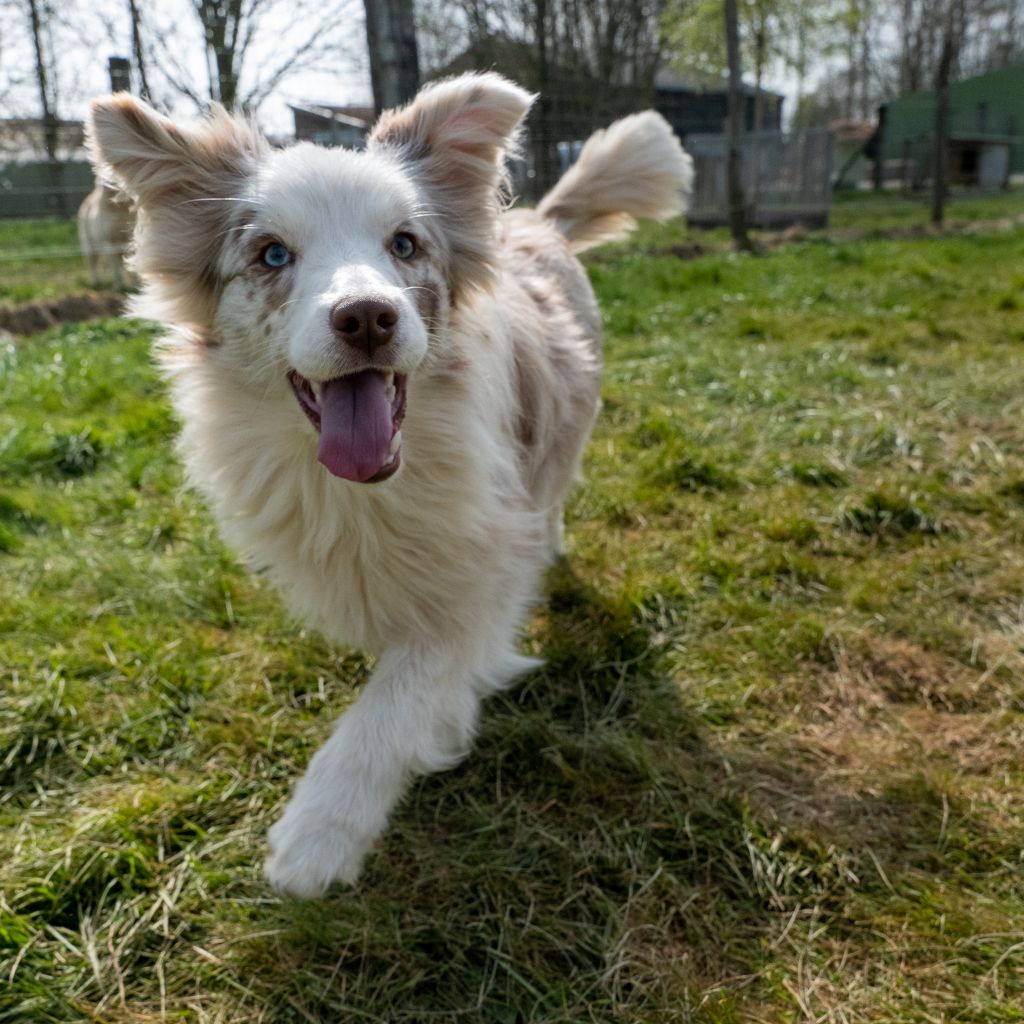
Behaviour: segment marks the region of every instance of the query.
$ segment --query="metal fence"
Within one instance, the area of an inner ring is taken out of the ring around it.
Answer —
[[[9,161],[0,165],[0,219],[15,218],[63,217],[74,216],[83,199],[93,188],[95,178],[87,160],[58,160],[51,164],[47,160]]]
[[[763,228],[779,228],[797,224],[813,227],[826,227],[831,198],[835,140],[834,133],[827,130],[810,130],[789,135],[779,132],[750,133],[743,137],[741,147],[742,175],[749,224]],[[695,167],[695,187],[687,217],[692,226],[713,227],[728,224],[727,149],[725,135],[693,134],[685,139],[686,148],[693,158]]]

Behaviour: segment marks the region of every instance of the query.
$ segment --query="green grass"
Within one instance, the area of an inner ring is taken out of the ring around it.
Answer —
[[[931,212],[931,194],[926,191],[916,194],[904,194],[898,191],[875,193],[840,191],[835,194],[830,215],[830,226],[836,229],[852,228],[879,229],[929,225]],[[976,194],[954,191],[945,211],[948,222],[952,225],[1024,215],[1024,187],[1018,185],[1007,190],[988,194]]]
[[[11,304],[37,299],[49,299],[89,288],[90,284],[86,262],[80,253],[76,220],[39,219],[35,220],[0,220],[0,304]]]
[[[450,773],[416,782],[356,891],[340,888],[313,905],[278,900],[259,877],[264,838],[296,775],[365,678],[367,663],[288,622],[265,585],[238,569],[196,498],[181,491],[168,408],[147,356],[150,330],[130,321],[68,328],[3,349],[0,393],[0,1021],[293,1021],[894,1022],[1024,1020],[1024,637],[1019,610],[1024,577],[1024,231],[923,240],[806,241],[756,258],[720,253],[687,262],[624,246],[608,249],[590,266],[609,329],[605,406],[569,516],[569,550],[523,640],[548,666],[485,708],[481,737],[469,759]]]
[[[908,196],[898,192],[839,192],[835,193],[830,209],[829,230],[836,239],[848,241],[871,235],[907,234],[918,229],[930,229],[930,195],[925,192]],[[722,252],[731,248],[728,232],[724,228],[708,231],[689,229],[682,219],[669,226],[643,225],[631,241],[620,246],[608,246],[586,257],[591,261],[601,263],[622,251],[645,251],[650,254],[680,256],[685,259],[692,258],[694,246],[705,252]],[[957,233],[975,226],[1024,218],[1024,187],[1016,186],[1008,190],[989,194],[955,194],[947,206],[946,233]],[[755,232],[753,236],[762,244],[773,245],[778,233]],[[812,237],[825,238],[826,232],[813,232]]]
[[[56,298],[91,288],[86,263],[79,250],[75,220],[42,219],[38,220],[0,220],[0,305]],[[928,195],[908,196],[893,192],[880,194],[838,192],[833,201],[830,222],[833,229],[861,231],[884,231],[928,224],[930,211]],[[988,195],[954,197],[948,207],[948,220],[952,226],[1024,215],[1024,186],[1006,191]],[[682,220],[671,227],[644,226],[628,247],[632,252],[642,248],[666,250],[681,246],[695,246],[720,252],[729,246],[725,229],[708,232],[688,229]],[[112,287],[107,267],[101,267],[102,287]],[[597,261],[618,250],[613,246],[596,255]]]

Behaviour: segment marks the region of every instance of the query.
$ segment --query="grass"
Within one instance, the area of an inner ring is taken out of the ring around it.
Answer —
[[[835,229],[854,228],[879,229],[929,225],[931,212],[931,195],[926,191],[919,194],[905,194],[899,191],[868,193],[852,191],[841,191],[836,193],[831,211],[830,224]],[[1004,217],[1020,217],[1024,212],[1024,187],[1017,185],[1005,191],[987,194],[978,194],[964,191],[954,192],[946,208],[946,216],[949,224],[960,224],[980,220],[992,220]]]
[[[830,209],[829,232],[810,232],[811,237],[822,240],[829,235],[836,240],[854,241],[866,237],[883,237],[930,231],[930,195],[926,192],[909,195],[894,191],[880,193],[840,191],[834,194]],[[593,262],[601,263],[622,251],[642,251],[656,255],[678,255],[685,259],[701,253],[723,252],[731,248],[728,231],[724,228],[708,231],[689,229],[682,219],[669,226],[643,225],[631,241],[621,247],[607,246],[587,258]],[[955,193],[946,207],[946,233],[957,233],[997,224],[1008,229],[1015,218],[1024,218],[1024,186],[1015,186],[1009,190],[986,194]],[[770,247],[774,244],[779,234],[754,231],[754,239]]]
[[[75,220],[42,220],[0,220],[0,305],[57,298],[91,288],[86,263],[80,253]],[[833,229],[859,231],[898,230],[929,223],[930,201],[926,194],[909,196],[895,191],[881,194],[837,192],[833,202],[830,221]],[[1024,215],[1024,187],[1017,186],[1005,192],[975,196],[967,195],[954,196],[947,209],[950,225]],[[682,221],[669,228],[644,227],[630,246],[668,249],[692,244],[721,251],[729,246],[725,229],[712,232],[689,230]],[[112,288],[107,266],[101,266],[101,287]]]
[[[39,299],[51,299],[89,288],[90,284],[86,262],[80,253],[76,221],[51,219],[29,220],[0,220],[0,304],[12,304]],[[109,275],[104,267],[103,275]]]
[[[590,265],[609,333],[605,407],[569,517],[569,559],[555,571],[523,643],[548,665],[488,706],[475,752],[454,771],[416,783],[358,887],[309,905],[277,900],[258,875],[264,836],[296,775],[366,676],[367,663],[288,622],[265,585],[238,569],[196,498],[181,491],[168,408],[147,357],[150,328],[127,321],[69,327],[3,349],[0,383],[0,869],[0,1021],[293,1021],[895,1022],[1024,1021],[1024,637],[1019,610],[1024,581],[1024,231],[919,240],[805,241],[757,258],[716,252],[689,262],[627,246],[608,248]]]

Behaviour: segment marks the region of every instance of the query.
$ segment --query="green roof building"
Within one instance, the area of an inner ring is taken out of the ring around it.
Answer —
[[[1024,68],[1023,62],[949,85],[950,113],[949,144],[946,156],[952,186],[989,188],[1006,187],[1011,174],[1024,173]],[[869,155],[876,157],[880,150],[883,178],[901,180],[910,186],[919,187],[933,176],[934,151],[935,93],[922,91],[905,95],[880,107],[878,135],[870,144]]]

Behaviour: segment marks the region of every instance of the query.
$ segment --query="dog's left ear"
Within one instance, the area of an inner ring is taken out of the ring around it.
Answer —
[[[433,210],[443,218],[445,238],[450,247],[456,294],[466,285],[487,285],[492,272],[493,242],[500,208],[499,187],[504,178],[504,155],[514,147],[518,128],[535,97],[496,73],[465,75],[428,86],[408,106],[382,113],[369,139],[369,149],[396,152],[426,187]]]

